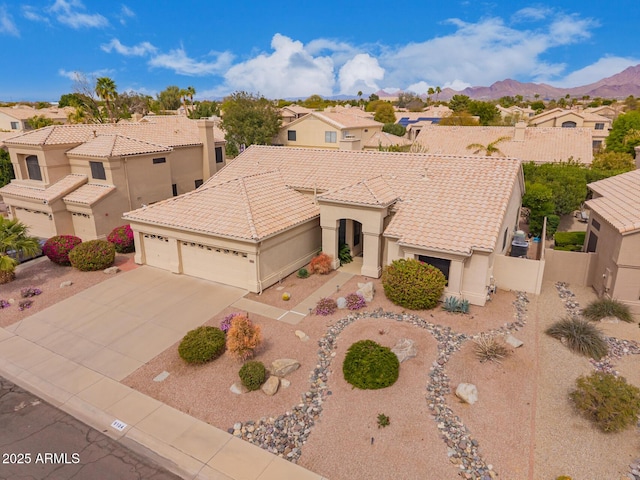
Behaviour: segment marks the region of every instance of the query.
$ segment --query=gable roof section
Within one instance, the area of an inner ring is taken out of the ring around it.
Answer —
[[[150,223],[165,224],[167,218],[177,218],[174,227],[211,232],[200,227],[188,197],[197,192],[261,172],[279,171],[278,182],[272,177],[265,177],[260,187],[277,196],[281,194],[283,185],[297,189],[319,192],[321,197],[355,199],[347,195],[349,190],[362,192],[363,185],[357,185],[365,179],[368,185],[375,185],[374,192],[367,198],[375,198],[379,201],[390,201],[376,177],[381,177],[395,196],[402,199],[394,204],[395,216],[384,233],[408,245],[429,249],[468,255],[475,249],[493,251],[509,200],[517,184],[524,190],[520,162],[514,158],[475,156],[449,156],[418,153],[399,153],[372,151],[349,151],[263,146],[253,145],[212,177],[198,191],[147,207],[155,209],[153,217],[147,216],[144,209],[124,215],[133,220],[137,218]],[[198,202],[209,215],[227,215],[226,209],[237,208],[226,196],[218,205],[216,196],[207,201],[203,196]],[[235,234],[233,220],[219,226],[215,233],[225,235]],[[278,213],[286,218],[289,214],[288,202],[270,202],[279,205]],[[293,203],[294,195],[305,196],[287,188],[286,193]],[[171,208],[158,208],[171,202]],[[288,220],[282,220],[284,229]]]
[[[112,192],[116,190],[115,185],[91,184],[84,184],[69,194],[63,197],[63,201],[66,203],[78,204],[91,206]]]
[[[258,241],[311,219],[319,215],[319,209],[309,198],[294,191],[286,186],[279,172],[271,171],[209,183],[194,191],[124,214],[124,218],[131,221],[138,221],[243,240]]]
[[[31,187],[13,182],[0,189],[0,196],[7,195],[38,200],[48,203],[52,202],[68,194],[87,182],[89,178],[85,175],[75,174],[71,174],[64,177],[57,182],[45,189]]]
[[[312,117],[330,125],[339,130],[353,128],[376,127],[381,127],[383,124],[372,119],[372,118],[349,113],[323,112],[315,112],[315,111],[294,120],[283,126],[282,129],[289,129],[293,126],[303,122],[308,121]]]
[[[374,133],[368,141],[364,145],[365,147],[374,148],[382,147],[399,146],[409,146],[412,142],[405,138],[394,135],[386,132],[379,131]]]
[[[428,152],[436,154],[468,155],[470,151],[465,147],[474,143],[484,145],[494,142],[501,137],[509,137],[513,139],[500,142],[495,146],[507,157],[519,158],[523,162],[547,163],[565,161],[571,157],[575,160],[588,165],[593,162],[592,131],[588,128],[528,127],[524,128],[524,141],[516,141],[514,138],[517,127],[490,127],[425,125],[415,141],[428,148]]]
[[[588,188],[600,196],[587,201],[586,205],[606,221],[623,234],[640,230],[640,168],[633,171],[621,174],[588,184]]]
[[[398,199],[398,196],[381,175],[373,178],[362,180],[352,185],[335,190],[318,196],[318,200],[322,200],[341,203],[360,205],[386,207]]]
[[[172,148],[119,135],[108,134],[98,136],[90,139],[86,142],[68,151],[67,154],[87,156],[91,157],[104,158],[156,153],[167,153],[172,151]]]

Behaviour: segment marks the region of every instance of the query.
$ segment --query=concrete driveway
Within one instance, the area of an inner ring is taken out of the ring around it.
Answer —
[[[6,328],[21,338],[29,340],[65,358],[117,381],[121,380],[182,338],[186,332],[202,324],[245,294],[244,290],[183,275],[176,275],[153,267],[144,266],[130,271],[121,273]],[[43,369],[42,374],[60,374],[65,362],[46,362],[38,366]]]

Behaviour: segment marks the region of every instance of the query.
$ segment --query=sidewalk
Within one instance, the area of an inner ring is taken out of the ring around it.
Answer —
[[[151,458],[162,466],[186,479],[247,480],[278,480],[283,479],[322,480],[321,476],[311,472],[119,383],[133,369],[161,352],[194,326],[195,319],[202,323],[213,314],[238,300],[242,294],[224,286],[184,276],[177,276],[148,267],[141,267],[99,284],[0,331],[0,375],[28,390],[135,451]],[[174,292],[182,309],[177,310],[149,298],[151,290],[165,297],[169,291]],[[119,322],[119,309],[126,307],[129,314],[126,322]],[[154,337],[159,330],[163,334],[160,342]],[[134,285],[146,291],[142,296]],[[131,342],[131,335],[137,335],[137,341]]]

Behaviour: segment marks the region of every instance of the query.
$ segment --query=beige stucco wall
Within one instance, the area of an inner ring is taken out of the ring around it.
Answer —
[[[589,282],[600,296],[604,294],[612,295],[617,269],[618,255],[619,255],[622,238],[618,231],[607,223],[596,213],[592,211],[590,215],[590,221],[588,225],[587,232],[585,239],[585,246],[587,246],[591,235],[596,235],[598,238],[596,250],[597,255],[594,261],[594,265],[590,271],[590,277]],[[594,230],[592,220],[597,220],[600,224],[600,230]]]
[[[586,286],[590,285],[590,276],[591,264],[595,261],[596,253],[574,252],[549,249],[545,249],[545,257],[546,263],[544,273],[544,281],[557,281],[566,282],[572,284]]]
[[[534,260],[530,259],[497,255],[494,260],[493,269],[493,274],[496,286],[501,289],[519,291],[523,291],[535,294],[540,294],[542,283],[545,274],[546,264],[551,260]]]
[[[25,160],[27,156],[33,155],[37,156],[42,176],[42,181],[36,181],[38,186],[45,188],[72,172],[65,153],[71,146],[62,146],[48,147],[44,149],[38,146],[28,147],[29,146],[13,147],[9,147],[9,153],[17,180],[28,180],[28,174]]]
[[[377,132],[381,131],[382,126],[373,126],[358,128],[352,128],[340,129],[312,115],[307,115],[295,123],[283,125],[274,143],[290,146],[316,148],[360,150],[362,146]],[[331,143],[325,142],[325,132],[330,132],[336,133],[336,143]],[[288,141],[288,130],[296,130],[296,141]],[[341,142],[346,134],[355,137],[355,139]],[[353,145],[357,145],[356,149]],[[344,145],[349,145],[348,148]]]
[[[0,130],[12,131],[18,133],[26,128],[26,122],[10,116],[4,113],[5,112],[0,112]],[[14,122],[18,122],[18,128],[16,129],[12,128],[11,123]]]

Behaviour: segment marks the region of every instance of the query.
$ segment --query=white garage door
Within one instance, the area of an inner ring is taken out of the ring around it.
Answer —
[[[165,269],[169,269],[169,260],[174,257],[175,252],[172,252],[172,246],[167,237],[149,234],[143,234],[143,243],[145,263],[148,265]]]
[[[180,242],[182,261],[183,273],[192,276],[222,283],[247,289],[248,284],[250,267],[255,267],[255,264],[250,264],[246,254],[231,250],[227,250],[190,242]]]

